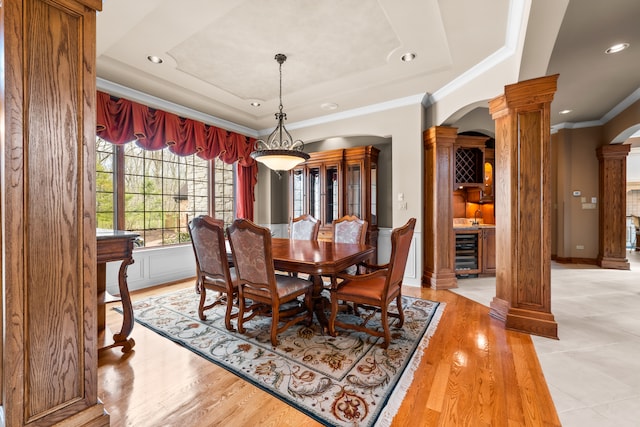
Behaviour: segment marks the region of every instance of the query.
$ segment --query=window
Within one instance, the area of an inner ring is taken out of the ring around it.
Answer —
[[[209,213],[210,200],[209,181],[209,167],[213,164],[213,215],[225,221],[227,226],[234,220],[234,168],[218,159],[211,163],[196,156],[178,156],[167,150],[145,151],[132,142],[118,147],[98,137],[97,142],[96,194],[98,227],[130,230],[140,234],[139,246],[154,247],[189,242],[188,223],[193,217]]]
[[[114,167],[115,160],[114,151],[114,145],[100,138],[97,138],[96,185],[96,198],[97,228],[116,229],[115,225],[115,220]]]

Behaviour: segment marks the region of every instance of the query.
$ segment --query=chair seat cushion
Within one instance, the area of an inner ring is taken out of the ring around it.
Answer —
[[[276,274],[276,279],[278,291],[278,295],[282,298],[288,295],[298,295],[306,292],[309,288],[313,286],[312,282],[308,280],[302,279],[297,277],[293,277],[286,275],[282,275]]]
[[[381,301],[381,298],[386,278],[383,276],[378,276],[363,280],[350,280],[340,285],[335,294],[339,299],[343,297],[348,300],[352,297],[359,299],[364,299],[377,302]]]
[[[309,288],[313,286],[312,282],[307,280],[295,277],[291,277],[287,275],[276,274],[276,278],[277,290],[279,298],[284,298],[293,295],[299,295],[305,293]],[[252,295],[256,297],[269,298],[269,293],[264,289],[245,286],[245,295],[250,296]]]

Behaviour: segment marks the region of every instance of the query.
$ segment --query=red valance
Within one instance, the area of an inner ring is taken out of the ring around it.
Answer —
[[[97,91],[97,135],[113,144],[123,144],[133,141],[140,147],[147,150],[158,150],[167,148],[175,154],[182,156],[195,154],[204,159],[209,160],[217,158],[228,164],[237,163],[237,173],[238,185],[236,201],[236,217],[253,220],[254,189],[257,182],[258,167],[254,159],[249,156],[254,147],[255,139],[194,120],[183,118],[171,113],[151,108],[141,104],[121,98],[115,98],[106,93]]]

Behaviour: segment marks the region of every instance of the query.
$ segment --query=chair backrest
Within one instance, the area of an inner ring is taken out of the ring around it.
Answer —
[[[363,220],[355,216],[347,215],[333,221],[332,225],[333,229],[333,241],[336,243],[356,243],[365,244],[367,228],[368,224],[366,220]]]
[[[244,283],[252,287],[265,289],[270,292],[274,292],[276,288],[275,273],[272,254],[271,233],[269,229],[258,225],[247,219],[236,219],[227,229],[227,234],[232,252],[238,283]]]
[[[411,218],[404,226],[394,229],[391,235],[391,255],[390,255],[386,286],[388,292],[392,291],[395,286],[400,286],[403,279],[409,251],[411,244],[416,221],[416,218]]]
[[[203,274],[207,276],[211,279],[223,281],[231,286],[228,261],[225,244],[224,231],[224,221],[206,215],[202,215],[192,219],[189,223],[189,231],[194,252],[198,274]]]
[[[298,240],[317,240],[320,226],[320,221],[309,214],[305,214],[296,218],[292,219],[290,226],[290,238]]]

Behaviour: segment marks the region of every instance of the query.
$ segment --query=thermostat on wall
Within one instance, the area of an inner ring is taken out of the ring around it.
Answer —
[[[577,197],[581,195],[581,191],[573,191],[573,196]]]

